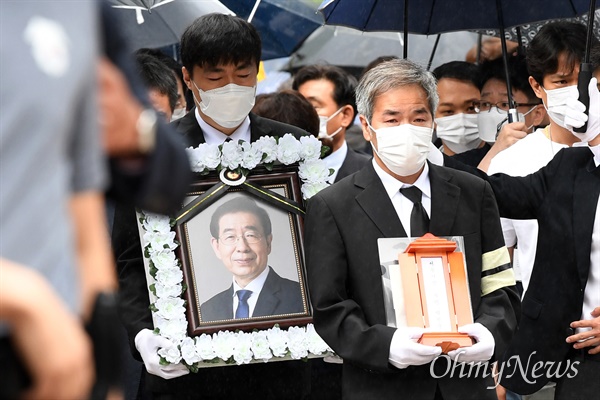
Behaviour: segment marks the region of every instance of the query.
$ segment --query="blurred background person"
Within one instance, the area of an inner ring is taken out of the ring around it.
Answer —
[[[177,83],[175,75],[167,65],[163,63],[160,59],[152,55],[136,52],[135,58],[137,63],[137,70],[148,91],[148,96],[152,106],[159,116],[165,120],[165,122],[170,122],[178,100]]]
[[[303,96],[296,91],[288,89],[276,92],[257,95],[252,112],[259,116],[292,125],[302,129],[316,137],[318,136],[320,124],[318,115],[312,104]]]

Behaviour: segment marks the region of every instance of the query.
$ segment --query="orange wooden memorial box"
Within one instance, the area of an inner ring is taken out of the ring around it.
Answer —
[[[473,344],[472,339],[466,334],[458,332],[458,327],[468,324],[473,323],[467,277],[462,253],[455,251],[457,246],[455,242],[437,237],[429,233],[410,243],[404,252],[398,255],[405,305],[407,323],[408,327],[418,327],[429,328],[434,331],[424,333],[418,342],[425,345],[438,346],[442,348],[443,354],[461,347],[467,347]]]

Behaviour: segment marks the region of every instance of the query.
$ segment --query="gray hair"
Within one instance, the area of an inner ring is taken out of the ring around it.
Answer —
[[[371,122],[375,100],[379,95],[393,89],[404,86],[413,85],[420,85],[426,93],[432,115],[434,117],[439,100],[436,81],[435,77],[430,73],[412,61],[399,59],[395,59],[381,63],[367,72],[361,79],[356,89],[356,101],[358,112]]]

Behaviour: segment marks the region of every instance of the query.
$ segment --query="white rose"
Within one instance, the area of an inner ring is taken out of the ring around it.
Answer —
[[[243,142],[241,146],[243,151],[241,166],[246,169],[250,170],[254,168],[261,162],[263,153],[258,149],[247,142]]]
[[[277,154],[277,142],[275,137],[264,136],[259,138],[256,142],[252,143],[252,147],[255,148],[258,152],[262,153],[262,157],[264,157],[263,163],[270,163],[276,160]]]
[[[309,324],[306,326],[307,342],[308,351],[315,355],[319,355],[329,350],[329,346],[327,344],[317,333],[315,329],[313,324]]]
[[[159,283],[165,286],[174,286],[181,283],[183,279],[183,274],[180,268],[175,267],[173,268],[166,268],[158,270],[154,279]]]
[[[143,236],[145,243],[151,245],[150,252],[151,254],[160,252],[166,250],[174,250],[177,246],[174,241],[175,237],[175,232],[170,231],[165,233],[161,232],[146,231]]]
[[[302,146],[301,155],[302,159],[307,160],[319,159],[321,155],[321,150],[322,144],[318,139],[313,136],[304,136],[299,139]]]
[[[185,149],[188,156],[190,167],[193,172],[202,172],[205,170],[206,166],[204,162],[203,157],[202,151],[198,148],[189,147]]]
[[[196,353],[200,356],[202,360],[210,360],[215,359],[216,355],[213,349],[212,337],[206,334],[202,334],[201,336],[196,338]]]
[[[165,337],[173,341],[180,341],[184,339],[187,335],[187,322],[184,315],[182,315],[181,318],[170,320],[164,319],[159,316],[155,316],[155,324],[159,331],[161,336]]]
[[[212,338],[213,349],[216,355],[224,361],[227,361],[233,355],[235,346],[236,338],[235,333],[227,331],[220,331],[212,335],[214,336]]]
[[[189,337],[183,339],[181,346],[181,354],[184,361],[189,365],[192,365],[202,360],[198,354],[197,355],[195,341]]]
[[[178,268],[177,260],[174,252],[170,251],[162,251],[160,252],[152,253],[150,258],[154,266],[158,270],[162,270],[172,268]]]
[[[297,359],[303,358],[308,355],[307,344],[306,332],[304,328],[298,327],[289,327],[288,330],[288,347],[292,358]]]
[[[172,345],[172,346],[162,348],[158,350],[158,355],[166,359],[169,363],[174,364],[178,364],[181,360],[181,355],[180,351],[176,345]]]
[[[301,189],[302,194],[304,199],[309,199],[323,189],[329,186],[329,184],[325,182],[321,182],[323,183],[303,183]]]
[[[281,138],[279,140],[277,151],[277,159],[282,163],[286,165],[292,164],[296,162],[300,159],[300,155],[302,147],[300,143],[293,135],[288,133]]]
[[[252,342],[252,338],[251,334],[243,332],[238,332],[236,339],[236,343],[233,355],[234,359],[238,365],[247,364],[251,362],[253,358],[253,354],[251,350]]]
[[[216,169],[219,164],[221,160],[221,152],[217,144],[213,144],[201,143],[198,148],[200,150],[204,165],[209,169]]]
[[[184,300],[180,298],[166,297],[168,298],[159,298],[154,304],[158,310],[156,314],[161,317],[170,320],[179,318],[185,314]]]
[[[269,343],[269,345],[275,357],[282,357],[287,354],[288,336],[287,332],[282,330],[278,327],[273,327],[267,331],[267,336]]]
[[[299,163],[298,173],[300,178],[306,183],[319,183],[326,182],[330,175],[330,171],[325,161],[321,159],[315,159]]]
[[[170,298],[179,297],[182,293],[182,284],[174,285],[164,285],[159,282],[155,283],[155,288],[156,296],[160,298],[165,298],[172,297]]]
[[[254,355],[254,358],[258,360],[264,360],[266,363],[273,355],[269,346],[269,343],[266,331],[260,331],[252,333],[252,344],[251,349]]]
[[[240,145],[235,141],[223,142],[222,148],[221,165],[229,170],[233,170],[239,167],[242,160],[242,149]]]
[[[149,213],[145,213],[145,218],[143,224],[144,229],[147,231],[159,232],[163,233],[167,233],[171,231],[170,220],[168,216],[157,214]]]

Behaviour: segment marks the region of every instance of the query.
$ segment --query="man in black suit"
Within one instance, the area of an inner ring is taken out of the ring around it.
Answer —
[[[399,397],[426,399],[496,399],[492,376],[473,373],[461,378],[448,372],[452,362],[485,362],[503,353],[515,330],[520,312],[519,300],[507,250],[504,245],[498,212],[491,189],[487,183],[470,175],[429,164],[426,159],[432,134],[433,118],[438,100],[435,81],[431,74],[408,60],[393,60],[378,65],[363,76],[357,88],[357,104],[364,135],[374,148],[374,160],[353,176],[320,192],[309,201],[305,227],[308,279],[317,333],[343,358],[343,397],[350,399],[389,399]],[[419,328],[394,328],[387,325],[377,239],[420,236],[429,231],[437,236],[463,236],[474,323],[458,328],[476,340],[473,346],[452,351],[446,356],[436,359],[441,353],[440,347],[423,345],[415,342],[424,331]],[[416,191],[420,199],[413,198]]]
[[[200,313],[202,321],[211,321],[299,313],[305,312],[299,283],[280,277],[268,264],[268,257],[271,251],[272,235],[271,223],[268,213],[248,197],[237,197],[217,207],[211,218],[210,229],[212,237],[211,244],[215,254],[233,276],[233,283],[228,289],[217,294],[201,305]]]
[[[350,148],[346,142],[346,131],[353,123],[356,109],[355,98],[356,78],[339,67],[328,65],[310,65],[302,68],[295,74],[292,87],[311,102],[319,115],[320,123],[320,129],[318,137],[324,145],[330,148],[332,152],[323,159],[334,172],[329,181],[334,183],[360,170],[369,161],[369,157]]]
[[[261,41],[255,28],[240,18],[218,14],[210,14],[199,18],[186,30],[181,39],[181,53],[184,81],[193,94],[196,107],[184,117],[174,122],[176,129],[192,147],[203,143],[222,144],[226,139],[254,141],[263,136],[282,136],[288,132],[297,137],[308,134],[295,127],[249,114],[253,104],[261,51]],[[120,288],[119,303],[121,318],[128,332],[133,356],[144,362],[147,371],[143,377],[147,389],[157,398],[239,398],[243,396],[273,398],[304,398],[310,388],[307,366],[300,361],[246,365],[227,368],[205,368],[191,376],[184,365],[160,365],[156,350],[165,345],[164,338],[153,334],[153,325],[141,249],[134,212],[131,208],[116,208],[113,247],[117,260]]]

